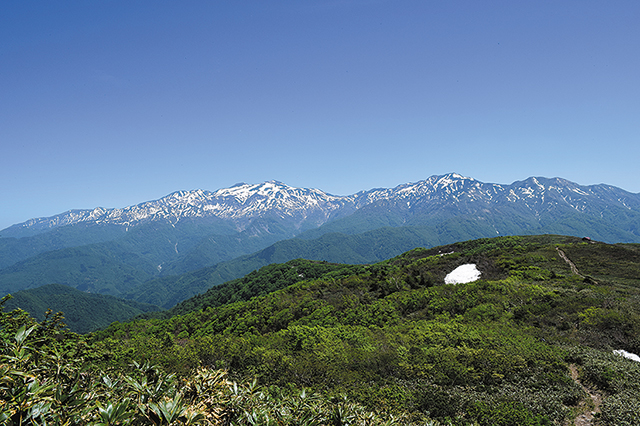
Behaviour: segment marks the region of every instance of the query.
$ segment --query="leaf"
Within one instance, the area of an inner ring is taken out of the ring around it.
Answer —
[[[21,346],[29,335],[36,329],[38,325],[35,325],[27,329],[26,330],[26,326],[23,325],[23,326],[19,328],[14,338],[16,342],[19,346]]]

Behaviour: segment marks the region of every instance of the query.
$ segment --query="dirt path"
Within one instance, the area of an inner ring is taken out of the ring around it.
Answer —
[[[572,273],[579,276],[584,277],[578,270],[574,263],[568,258],[564,252],[557,247],[556,248],[556,249],[560,257],[570,266]]]
[[[589,395],[590,400],[584,400],[579,403],[578,408],[580,414],[575,419],[573,426],[588,426],[595,425],[594,419],[596,414],[600,412],[600,408],[602,401],[601,395],[592,391],[583,385],[579,379],[578,370],[575,364],[569,364],[572,379]]]

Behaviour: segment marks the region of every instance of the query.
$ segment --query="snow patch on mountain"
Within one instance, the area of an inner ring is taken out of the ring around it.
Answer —
[[[640,356],[637,355],[633,353],[631,353],[621,349],[622,350],[613,350],[613,354],[619,355],[637,362],[640,362]]]
[[[463,284],[472,282],[477,280],[481,277],[481,272],[477,268],[477,264],[465,264],[459,266],[447,275],[444,280],[446,284]]]

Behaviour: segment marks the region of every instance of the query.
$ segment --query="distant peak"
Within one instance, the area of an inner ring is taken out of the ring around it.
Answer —
[[[450,173],[449,173],[442,176],[444,178],[463,180],[473,180],[473,178],[467,177],[454,172]]]
[[[267,188],[290,188],[289,186],[279,181],[275,180],[270,180],[260,184],[256,185],[256,187]]]
[[[463,176],[457,173],[450,173],[440,176],[436,177],[435,184],[438,186],[446,186],[453,185],[457,186],[459,181],[469,180],[473,181],[474,179]]]

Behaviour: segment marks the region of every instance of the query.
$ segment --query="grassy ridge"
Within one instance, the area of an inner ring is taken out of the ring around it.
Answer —
[[[261,383],[283,389],[306,387],[332,398],[342,394],[372,410],[424,418],[429,417],[453,424],[522,425],[559,424],[580,414],[580,402],[588,399],[580,382],[603,394],[602,419],[605,425],[634,424],[628,413],[640,410],[636,364],[612,354],[612,348],[640,353],[640,265],[637,245],[611,245],[585,242],[573,237],[535,236],[484,239],[430,249],[417,249],[381,263],[340,268],[246,301],[242,291],[267,292],[280,268],[268,268],[245,278],[244,284],[229,286],[223,300],[236,303],[220,304],[204,297],[189,306],[193,311],[164,320],[150,319],[115,325],[95,335],[96,344],[109,348],[108,363],[125,364],[133,360],[158,362],[167,369],[184,375],[201,365],[228,370],[233,377],[245,380],[256,376]],[[444,285],[444,277],[458,265],[476,263],[483,274],[481,280],[468,284]],[[561,249],[580,271],[574,275],[569,264],[558,254]],[[570,377],[570,364],[581,372],[579,383]]]

